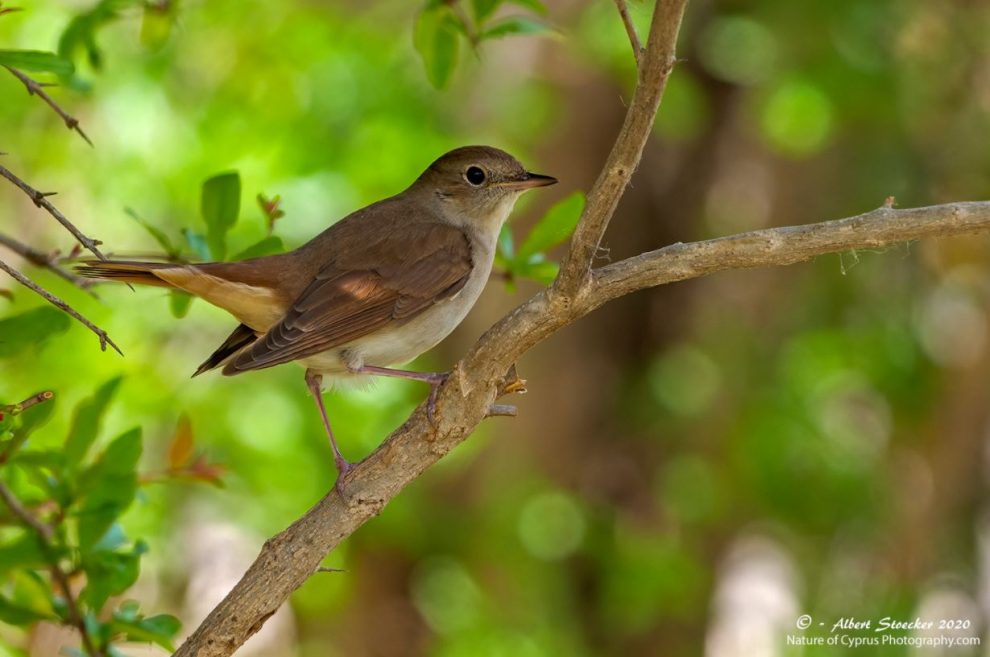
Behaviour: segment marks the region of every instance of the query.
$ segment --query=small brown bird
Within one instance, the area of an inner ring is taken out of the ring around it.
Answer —
[[[510,154],[488,146],[467,146],[440,156],[406,191],[353,212],[293,252],[227,263],[182,264],[128,261],[89,261],[77,268],[81,276],[181,289],[227,311],[242,322],[192,376],[220,367],[228,376],[294,361],[306,366],[305,380],[316,401],[332,447],[341,482],[350,467],[336,444],[322,398],[324,381],[367,375],[402,377],[431,384],[428,410],[432,419],[436,392],[447,373],[423,373],[391,368],[411,361],[440,342],[460,323],[477,300],[491,273],[498,234],[519,196],[528,189],[557,183],[553,177],[530,173]]]

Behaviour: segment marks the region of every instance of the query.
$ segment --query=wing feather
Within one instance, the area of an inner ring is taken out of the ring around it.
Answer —
[[[249,348],[242,351],[225,366],[224,374],[230,375],[250,370],[265,368],[317,354],[349,343],[394,323],[398,324],[409,320],[439,301],[454,295],[464,286],[472,269],[470,241],[463,231],[455,227],[438,223],[414,223],[403,226],[355,251],[338,255],[320,269],[315,278],[292,304],[283,318]]]

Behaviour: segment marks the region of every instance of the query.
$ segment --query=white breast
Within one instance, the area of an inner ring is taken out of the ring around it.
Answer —
[[[456,295],[437,303],[402,325],[385,331],[380,331],[323,353],[301,360],[303,365],[335,378],[345,377],[352,371],[364,365],[390,367],[407,363],[435,346],[446,337],[459,325],[476,302],[484,288],[490,275],[494,256],[495,240],[486,241],[472,239],[472,258],[474,265],[465,285]]]

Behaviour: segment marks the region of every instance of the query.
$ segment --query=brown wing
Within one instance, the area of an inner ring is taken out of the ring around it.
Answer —
[[[470,241],[460,229],[440,223],[416,223],[399,226],[376,240],[369,239],[359,247],[340,254],[320,270],[313,281],[292,304],[285,316],[262,337],[228,363],[222,372],[226,375],[269,367],[320,353],[355,340],[394,322],[400,323],[415,316],[436,302],[455,294],[464,286],[472,268]]]

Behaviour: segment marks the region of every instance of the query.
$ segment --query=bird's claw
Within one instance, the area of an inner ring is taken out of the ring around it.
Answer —
[[[450,376],[450,372],[435,373],[429,382],[431,387],[427,403],[427,414],[429,422],[435,427],[437,426],[436,419],[436,404],[440,387]]]

